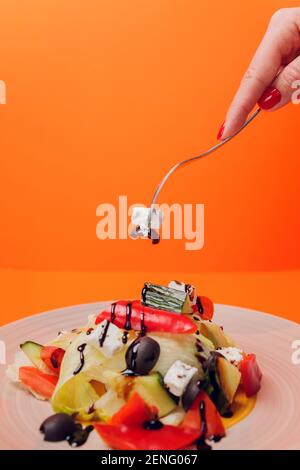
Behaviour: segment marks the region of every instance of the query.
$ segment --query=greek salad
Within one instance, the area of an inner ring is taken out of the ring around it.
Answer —
[[[227,421],[236,413],[238,397],[243,397],[245,403],[256,395],[260,388],[262,376],[255,354],[246,352],[230,338],[223,328],[213,321],[214,307],[210,298],[197,294],[195,286],[172,280],[167,287],[148,282],[143,285],[140,300],[117,300],[98,313],[89,317],[86,324],[70,331],[61,331],[56,338],[43,345],[29,340],[21,344],[14,363],[8,367],[7,374],[10,379],[23,387],[38,399],[50,401],[54,413],[40,425],[41,436],[47,441],[54,442],[66,440],[72,447],[84,444],[93,430],[110,448],[121,450],[174,450],[196,445],[198,449],[210,449],[213,444],[226,436]]]

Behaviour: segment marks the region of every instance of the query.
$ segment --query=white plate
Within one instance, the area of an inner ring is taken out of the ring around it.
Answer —
[[[246,419],[228,430],[226,438],[214,445],[214,449],[300,449],[300,366],[292,363],[292,342],[300,339],[300,325],[274,316],[242,308],[220,305],[216,305],[215,319],[247,352],[255,352],[264,375],[262,385],[255,408]],[[0,435],[0,449],[71,449],[67,443],[48,443],[43,441],[39,428],[42,421],[52,413],[49,403],[39,401],[25,391],[10,383],[5,375],[5,366],[0,364],[0,414],[1,418]],[[99,312],[105,303],[98,303],[71,307],[47,312],[20,320],[0,328],[0,339],[6,343],[7,363],[11,363],[19,344],[27,340],[33,340],[42,343],[52,338],[62,329],[68,330],[86,323],[87,315]],[[94,431],[81,450],[106,448]]]

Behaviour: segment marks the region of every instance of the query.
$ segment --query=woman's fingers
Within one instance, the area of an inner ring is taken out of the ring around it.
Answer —
[[[299,56],[290,63],[290,64],[285,67],[277,77],[271,87],[265,91],[263,95],[260,99],[258,103],[260,107],[264,110],[274,111],[292,101],[293,97],[299,93],[299,89],[297,93],[297,88],[300,84],[300,56]]]
[[[268,31],[265,36],[254,57],[242,81],[229,109],[226,117],[222,139],[226,138],[241,128],[249,114],[267,87],[272,82],[278,71],[281,63],[281,55],[278,49],[278,44],[279,40],[278,36],[272,39],[273,34]]]
[[[228,111],[225,122],[221,128],[218,135],[218,139],[224,139],[240,129],[244,123],[247,117],[257,102],[262,100],[270,105],[275,109],[280,106],[283,101],[280,89],[277,88],[277,82],[270,88],[269,88],[280,69],[283,63],[287,63],[295,58],[300,47],[300,39],[299,28],[294,16],[296,15],[300,16],[300,8],[281,10],[274,15],[270,23],[266,33],[245,75]],[[282,72],[286,70],[283,81],[289,72],[286,67]]]

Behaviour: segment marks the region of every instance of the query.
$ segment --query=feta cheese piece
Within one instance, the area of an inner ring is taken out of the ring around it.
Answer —
[[[188,384],[194,375],[197,371],[197,368],[188,365],[177,359],[169,369],[166,374],[164,378],[164,383],[167,389],[174,395],[178,397],[182,396]]]
[[[14,363],[8,366],[6,370],[6,376],[13,382],[20,382],[19,375],[19,371],[20,367],[27,366],[31,366],[33,365],[29,358],[22,352],[24,351],[19,351],[15,353],[14,359]]]
[[[216,351],[220,354],[230,362],[236,365],[238,365],[241,361],[243,358],[243,352],[241,349],[234,347],[224,347],[226,348],[221,348]]]
[[[134,207],[132,213],[132,219],[131,217],[132,224],[136,226],[136,231],[144,237],[148,237],[149,229],[159,229],[161,225],[163,217],[162,211],[158,209],[154,208],[138,207]]]
[[[123,331],[115,325],[107,320],[102,321],[90,334],[86,336],[86,343],[98,349],[107,357],[111,357],[117,352],[121,350],[124,346],[122,339]]]
[[[175,280],[169,283],[168,287],[184,292],[186,292],[191,306],[196,304],[197,298],[196,289],[193,285],[184,283],[184,282],[179,281]]]

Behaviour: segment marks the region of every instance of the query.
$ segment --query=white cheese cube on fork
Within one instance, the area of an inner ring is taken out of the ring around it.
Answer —
[[[136,226],[137,230],[142,236],[147,237],[150,229],[159,229],[161,225],[163,217],[162,211],[158,209],[154,208],[140,207],[134,207],[132,213],[132,219],[131,217],[132,224]]]

